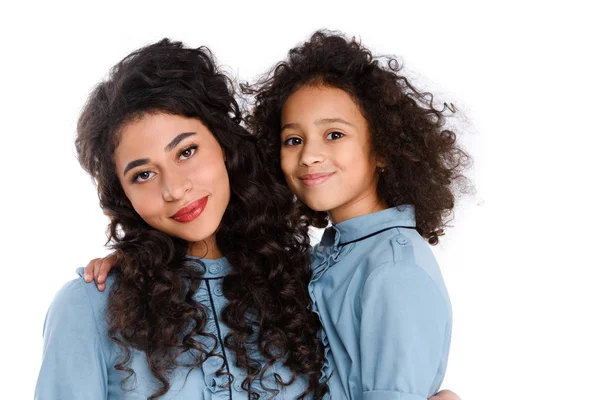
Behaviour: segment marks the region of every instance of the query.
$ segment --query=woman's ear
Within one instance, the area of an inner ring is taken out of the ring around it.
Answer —
[[[380,157],[378,155],[376,158],[376,167],[380,170],[382,170],[386,168],[387,166],[387,162]]]
[[[376,169],[378,173],[383,173],[385,170],[387,166],[387,162],[380,157],[378,156],[376,156]]]

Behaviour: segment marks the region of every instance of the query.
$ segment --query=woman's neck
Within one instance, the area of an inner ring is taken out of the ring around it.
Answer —
[[[217,259],[223,256],[217,245],[215,237],[214,236],[198,242],[190,242],[188,249],[188,255],[209,259]]]

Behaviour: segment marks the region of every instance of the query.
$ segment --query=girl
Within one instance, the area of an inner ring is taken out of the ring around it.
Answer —
[[[434,245],[455,202],[451,186],[458,178],[469,157],[456,146],[454,133],[445,129],[443,112],[437,110],[399,74],[394,60],[381,66],[364,47],[339,35],[317,32],[310,41],[290,51],[289,57],[248,92],[256,95],[256,110],[248,120],[265,152],[268,167],[296,193],[301,219],[320,228],[332,223],[313,252],[313,277],[309,287],[314,309],[323,324],[321,339],[326,349],[326,358],[320,381],[328,383],[331,399],[425,399],[438,389],[445,371],[451,331],[451,309],[439,269],[424,238]],[[101,283],[112,260],[108,259],[91,261],[88,267],[89,280],[93,273]]]
[[[291,50],[285,60],[248,92],[255,94],[256,107],[248,122],[270,159],[276,160],[281,167],[278,173],[281,182],[285,181],[300,201],[300,215],[313,226],[324,227],[331,223],[313,252],[313,275],[309,288],[314,310],[323,325],[322,338],[326,357],[321,382],[327,381],[332,399],[383,399],[424,400],[438,390],[445,373],[452,326],[451,307],[440,271],[428,244],[435,245],[454,206],[453,185],[463,180],[462,171],[470,158],[456,145],[456,135],[445,126],[444,110],[435,110],[430,94],[420,94],[400,72],[395,59],[377,59],[363,46],[338,34],[317,31],[305,44]]]
[[[92,93],[78,122],[76,146],[81,165],[96,180],[101,208],[110,217],[109,240],[115,251],[118,274],[106,280],[110,290],[102,294],[78,278],[61,288],[48,312],[44,329],[44,355],[36,389],[35,399],[192,399],[305,398],[320,394],[325,384],[317,382],[323,362],[323,349],[316,336],[320,322],[310,310],[310,299],[306,289],[310,276],[306,227],[294,214],[293,198],[283,184],[276,181],[261,160],[255,138],[239,125],[241,117],[227,77],[218,71],[207,48],[191,49],[166,39],[130,54],[113,68],[108,79],[100,83]]]

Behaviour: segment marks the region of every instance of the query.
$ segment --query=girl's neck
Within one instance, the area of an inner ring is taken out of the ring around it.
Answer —
[[[346,220],[373,213],[389,208],[385,202],[377,196],[376,189],[368,192],[363,196],[349,203],[347,203],[335,209],[328,211],[329,217],[333,224],[337,224]]]

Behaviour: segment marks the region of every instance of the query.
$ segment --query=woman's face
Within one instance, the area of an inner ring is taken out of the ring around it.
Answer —
[[[157,230],[190,242],[189,254],[209,258],[218,258],[220,254],[216,246],[215,235],[230,199],[230,189],[224,154],[217,140],[202,122],[197,119],[162,113],[152,113],[125,124],[120,133],[120,142],[114,153],[114,160],[118,176],[125,193],[135,210],[145,222]]]
[[[340,89],[323,86],[304,86],[291,95],[283,105],[281,121],[281,167],[289,186],[302,202],[312,209],[318,211],[327,211],[335,223],[354,217],[386,208],[382,201],[378,199],[376,191],[378,176],[377,171],[378,163],[371,149],[369,126],[358,107],[348,93]]]

